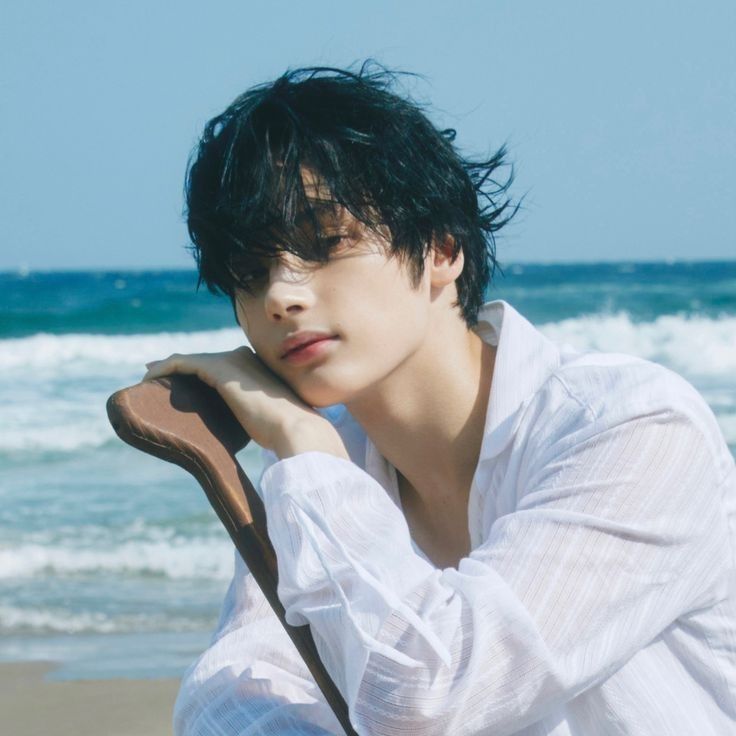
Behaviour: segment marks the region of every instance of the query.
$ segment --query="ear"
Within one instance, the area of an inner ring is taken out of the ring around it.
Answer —
[[[464,255],[461,248],[458,252],[453,262],[452,257],[455,241],[452,235],[447,234],[440,240],[435,240],[427,261],[427,267],[430,273],[430,280],[433,287],[441,287],[451,284],[461,275],[464,265]]]

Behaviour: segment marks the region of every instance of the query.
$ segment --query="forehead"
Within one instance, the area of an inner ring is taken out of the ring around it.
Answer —
[[[309,240],[318,232],[331,227],[351,228],[362,223],[380,231],[380,218],[365,196],[360,193],[360,187],[350,193],[348,200],[343,199],[344,192],[336,191],[331,184],[331,179],[313,167],[303,164],[298,167],[298,173],[291,174],[287,165],[281,162],[274,167],[271,183],[267,185],[262,209],[263,217],[255,216],[254,236],[275,243],[293,238],[297,243],[305,237]]]
[[[342,221],[349,218],[350,214],[347,209],[336,200],[331,189],[319,175],[311,169],[303,167],[301,171],[301,179],[306,201],[295,219],[295,225],[300,226],[308,223],[314,218],[319,226],[337,221]]]
[[[314,169],[302,166],[301,171],[301,180],[305,195],[311,200],[320,201],[332,201],[333,198],[331,189],[320,175]]]

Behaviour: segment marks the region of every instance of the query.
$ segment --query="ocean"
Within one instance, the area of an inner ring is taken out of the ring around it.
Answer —
[[[232,545],[194,480],[179,468],[149,457],[121,443],[107,422],[104,402],[117,389],[140,381],[147,361],[174,353],[234,349],[243,339],[226,300],[197,290],[194,271],[125,272],[0,273],[0,661],[50,660],[62,663],[54,678],[81,678],[178,676],[208,643],[233,567]],[[692,381],[714,411],[732,452],[736,455],[736,261],[567,265],[507,265],[486,296],[506,299],[553,340],[582,349],[630,353],[664,364]],[[257,447],[246,448],[239,457],[251,478],[260,473]]]

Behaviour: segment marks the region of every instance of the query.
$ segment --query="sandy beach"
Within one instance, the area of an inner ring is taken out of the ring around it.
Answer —
[[[2,732],[16,736],[171,736],[171,714],[179,683],[178,679],[129,679],[50,681],[43,678],[54,669],[54,663],[0,663],[0,712],[2,719]]]

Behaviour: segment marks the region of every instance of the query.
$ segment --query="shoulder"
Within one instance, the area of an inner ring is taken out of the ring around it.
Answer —
[[[720,458],[724,472],[732,460],[721,431],[712,411],[695,387],[680,375],[657,363],[625,354],[592,352],[563,354],[560,364],[547,378],[530,400],[525,412],[530,439],[546,444],[568,445],[584,441],[618,426],[681,425],[683,434],[690,434],[705,446],[711,455]]]
[[[710,411],[700,394],[685,378],[660,364],[625,354],[593,352],[569,355],[551,375],[543,389],[549,399],[561,394],[577,401],[586,407],[591,419],[597,420],[628,413],[648,413],[660,410],[681,411],[695,416]]]

